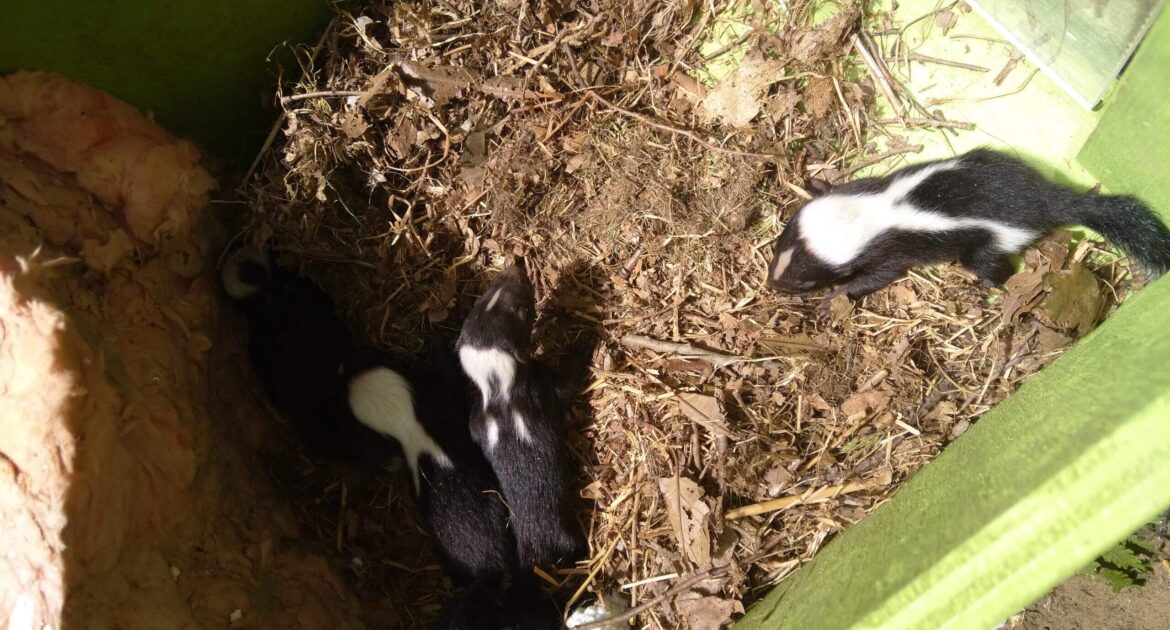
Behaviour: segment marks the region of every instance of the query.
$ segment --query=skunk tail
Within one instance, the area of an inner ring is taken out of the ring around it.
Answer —
[[[1124,195],[1085,196],[1086,203],[1080,209],[1082,213],[1079,222],[1097,232],[1132,256],[1152,279],[1170,270],[1170,229],[1146,204],[1136,197]]]

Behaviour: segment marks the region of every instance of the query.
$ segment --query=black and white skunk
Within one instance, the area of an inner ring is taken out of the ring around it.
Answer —
[[[813,199],[800,209],[777,240],[768,273],[768,286],[783,292],[799,292],[840,284],[828,297],[843,293],[856,300],[888,285],[914,266],[956,260],[974,273],[985,287],[1002,285],[1015,271],[1010,256],[1062,225],[1081,224],[1095,230],[1133,256],[1149,275],[1158,276],[1170,268],[1170,229],[1138,198],[1121,195],[1101,196],[1076,192],[1046,180],[1034,169],[1015,157],[987,149],[978,149],[956,158],[911,165],[882,178],[863,178],[835,188]]]
[[[251,364],[268,400],[279,413],[293,424],[306,444],[325,455],[345,461],[382,466],[394,461],[394,446],[354,418],[348,408],[346,366],[355,356],[355,344],[328,295],[309,280],[291,271],[273,264],[267,254],[247,247],[231,253],[222,271],[221,278],[226,293],[235,301],[246,317],[249,330],[248,352]]]
[[[588,551],[579,525],[573,513],[563,427],[577,375],[565,376],[530,356],[529,345],[535,318],[535,302],[532,287],[522,267],[515,265],[503,270],[478,300],[463,325],[458,344],[459,359],[465,373],[475,384],[471,415],[471,433],[493,467],[511,511],[521,567],[576,561]]]
[[[432,369],[409,369],[392,364],[386,357],[357,349],[327,294],[307,279],[271,264],[266,254],[240,249],[229,258],[222,275],[225,290],[241,307],[249,322],[249,357],[266,394],[275,409],[295,423],[305,441],[337,459],[383,465],[390,460],[395,441],[404,453],[422,522],[431,534],[445,570],[465,591],[450,603],[444,628],[559,628],[559,614],[530,571],[520,570],[508,511],[491,467],[471,437],[468,419],[468,382],[452,352],[432,338]]]
[[[517,567],[514,537],[509,528],[509,515],[491,468],[471,438],[467,423],[467,410],[457,401],[462,389],[446,388],[440,375],[424,375],[409,380],[398,371],[387,367],[372,367],[357,373],[349,383],[349,401],[354,414],[362,423],[401,444],[416,494],[418,508],[424,524],[433,535],[444,565],[456,584],[465,585],[480,580],[500,583]]]
[[[560,628],[560,615],[550,598],[541,589],[532,571],[517,563],[517,545],[504,499],[492,468],[472,438],[468,419],[467,380],[449,350],[431,339],[433,370],[407,372],[377,364],[357,370],[349,385],[349,403],[359,421],[402,444],[416,493],[418,508],[424,524],[431,533],[447,573],[464,590],[446,605],[440,627],[450,630],[467,629],[500,630],[510,628],[538,630]]]

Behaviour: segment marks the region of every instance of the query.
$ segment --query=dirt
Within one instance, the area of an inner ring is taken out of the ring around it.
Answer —
[[[1011,626],[1020,630],[1162,630],[1170,626],[1170,573],[1164,563],[1159,563],[1145,585],[1139,588],[1128,588],[1116,593],[1104,580],[1082,575],[1075,575],[1025,610],[1018,624]]]

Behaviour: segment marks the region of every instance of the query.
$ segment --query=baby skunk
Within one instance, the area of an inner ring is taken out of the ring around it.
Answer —
[[[1015,157],[986,149],[977,149],[957,158],[911,165],[882,178],[863,178],[838,187],[810,201],[798,211],[775,244],[768,280],[769,287],[785,292],[797,292],[841,284],[828,298],[843,292],[855,300],[884,287],[915,266],[957,259],[987,286],[1001,286],[1014,272],[1010,256],[1062,225],[1081,224],[1095,230],[1128,252],[1153,277],[1170,268],[1170,231],[1140,200],[1131,196],[1101,196],[1078,193],[1045,180],[1038,172]]]
[[[385,466],[395,452],[391,439],[397,441],[406,457],[422,521],[432,534],[444,566],[457,585],[468,585],[467,594],[452,602],[451,627],[502,628],[516,625],[516,619],[553,619],[552,625],[531,622],[522,627],[556,627],[560,620],[550,599],[519,574],[515,543],[493,471],[470,436],[468,421],[467,381],[451,351],[432,339],[433,370],[392,369],[384,356],[359,352],[327,294],[305,278],[271,264],[266,254],[243,248],[230,257],[221,275],[226,292],[238,303],[248,319],[250,360],[272,406],[295,424],[307,443],[338,459]],[[474,610],[475,625],[460,625],[458,610]],[[470,608],[461,603],[470,598],[476,603]]]
[[[226,292],[242,310],[248,322],[250,362],[270,403],[278,412],[292,423],[304,441],[323,454],[341,460],[381,466],[393,461],[394,446],[350,415],[346,398],[345,364],[354,357],[355,347],[347,328],[336,314],[329,296],[309,280],[271,263],[267,254],[248,248],[233,251],[222,270],[221,279]]]
[[[378,362],[357,371],[349,383],[349,402],[358,420],[401,443],[417,494],[417,503],[423,523],[432,534],[443,565],[455,584],[466,588],[446,606],[440,627],[448,630],[522,628],[560,628],[560,617],[550,598],[544,594],[531,571],[525,571],[517,565],[516,542],[509,525],[509,515],[493,471],[470,435],[466,394],[468,384],[450,351],[433,342],[431,348],[436,369],[414,374],[410,379]]]
[[[503,270],[478,300],[463,325],[457,348],[463,370],[476,385],[471,415],[471,433],[493,467],[512,512],[520,565],[526,568],[576,560],[588,550],[572,509],[563,428],[569,401],[576,383],[555,374],[551,368],[531,358],[528,349],[536,312],[533,290],[522,267],[515,265]]]

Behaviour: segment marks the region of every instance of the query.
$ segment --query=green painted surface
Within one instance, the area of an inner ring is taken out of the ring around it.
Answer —
[[[264,111],[276,80],[276,68],[265,60],[284,42],[314,42],[332,14],[324,0],[187,0],[167,3],[148,0],[6,0],[0,14],[0,74],[20,69],[52,70],[107,91],[152,114],[160,124],[183,136],[193,138],[218,155],[231,167],[247,163],[270,127],[271,114]],[[299,70],[285,62],[295,74]]]
[[[1094,332],[996,408],[904,485],[893,499],[827,545],[812,562],[755,606],[736,628],[799,628],[803,630],[850,628],[930,629],[937,628],[990,628],[1030,602],[1170,504],[1170,371],[1166,365],[1170,344],[1165,315],[1170,306],[1170,281],[1162,280],[1130,298],[1105,327]]]
[[[933,63],[894,61],[892,36],[880,38],[892,73],[931,112],[942,113],[947,120],[974,124],[975,130],[945,131],[921,127],[904,129],[892,128],[910,143],[923,146],[922,153],[908,154],[872,169],[879,173],[909,162],[950,157],[983,145],[1011,150],[1034,160],[1047,175],[1088,188],[1095,182],[1075,161],[1076,153],[1096,126],[1097,114],[1084,109],[1058,85],[1024,58],[996,84],[1014,49],[1000,38],[997,30],[974,13],[957,12],[958,22],[946,34],[929,15],[944,5],[936,0],[902,0],[893,15],[896,24],[910,24],[901,36],[903,57],[913,54],[986,68],[982,72]],[[891,119],[895,117],[880,92],[877,100],[883,118]],[[906,111],[908,118],[923,118],[920,112]],[[877,3],[888,12],[889,0]]]
[[[1078,155],[1078,160],[1111,190],[1134,193],[1142,197],[1164,216],[1170,218],[1170,85],[1170,9],[1165,9],[1139,49],[1117,88],[1108,100],[1099,124]]]

